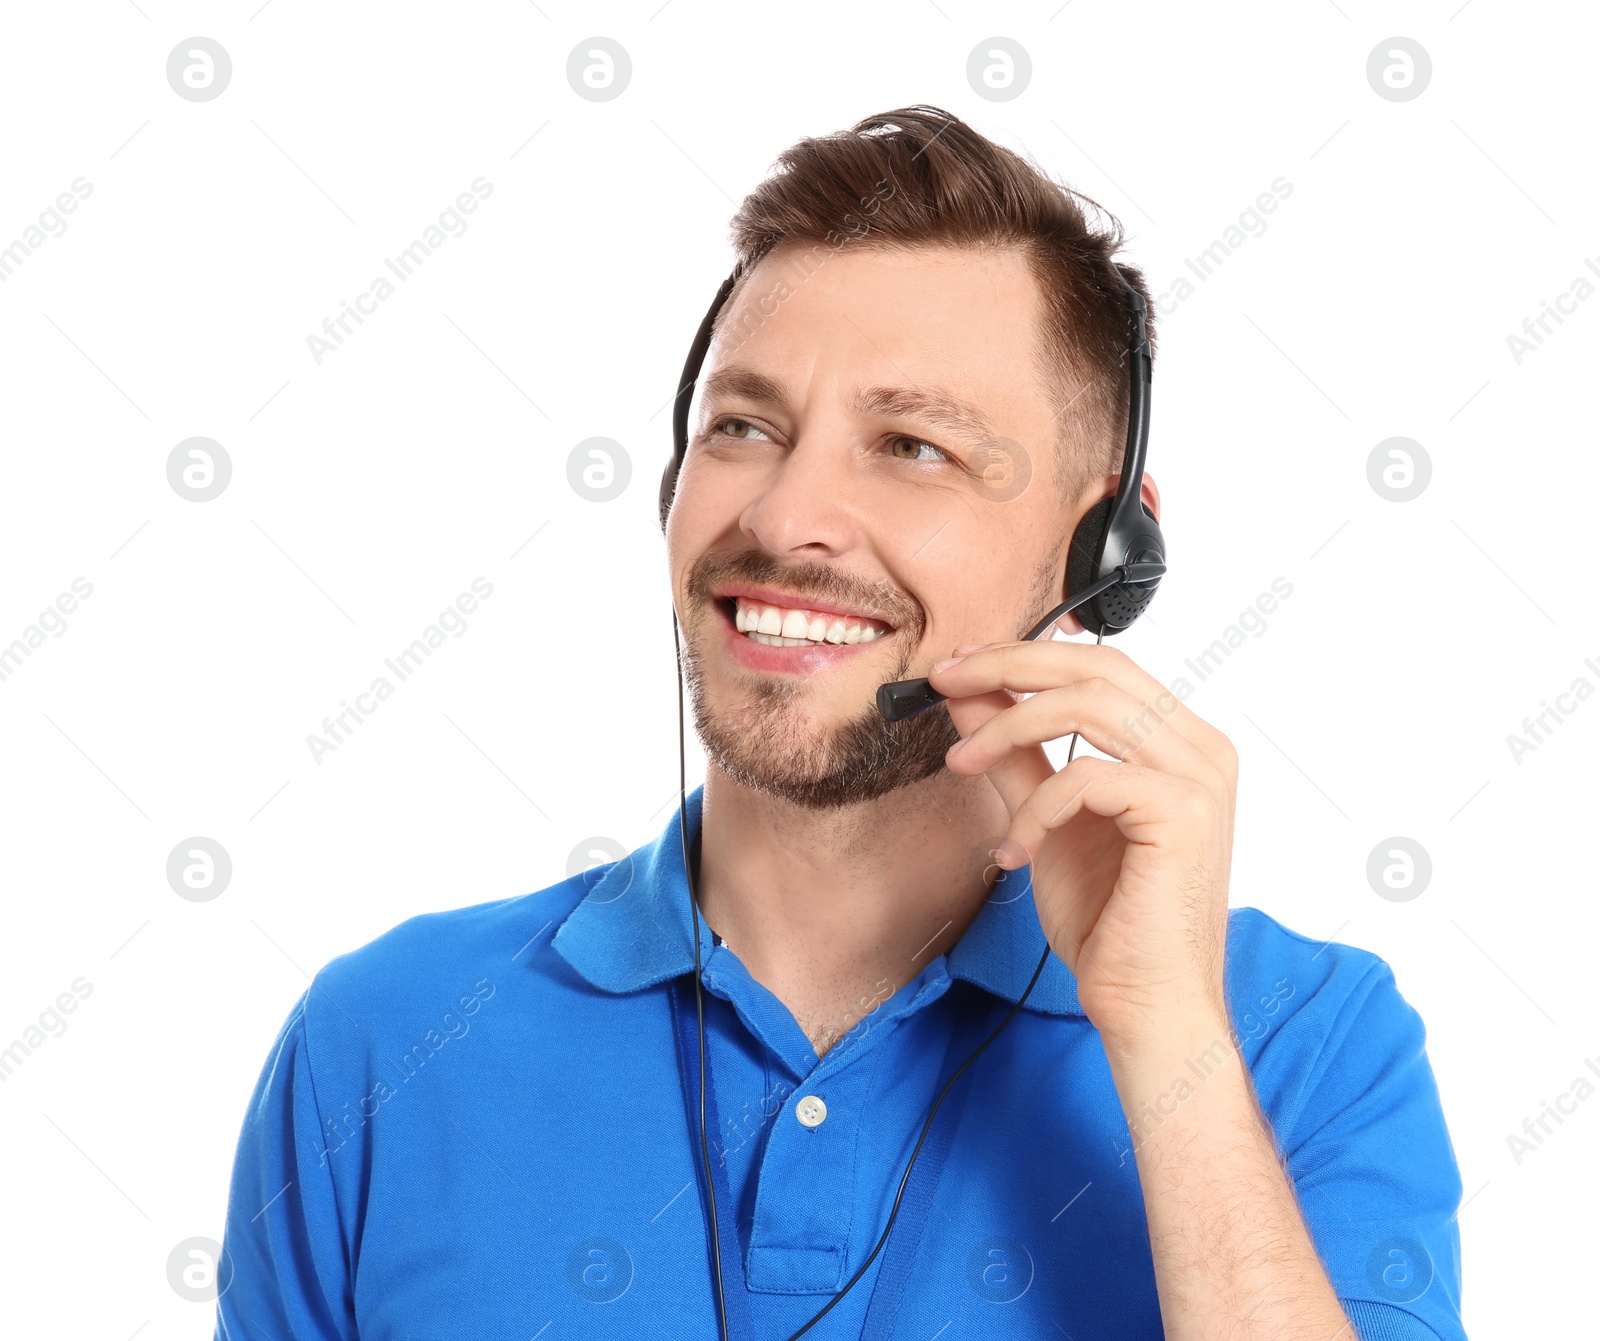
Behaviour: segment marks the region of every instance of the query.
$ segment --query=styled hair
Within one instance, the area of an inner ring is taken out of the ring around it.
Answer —
[[[771,250],[792,243],[812,243],[807,257],[815,266],[844,245],[901,249],[941,246],[1014,248],[1025,256],[1041,293],[1044,322],[1037,366],[1058,407],[1056,477],[1064,499],[1119,468],[1126,440],[1129,393],[1127,351],[1133,323],[1130,305],[1116,271],[1144,297],[1151,317],[1150,344],[1154,356],[1153,302],[1140,269],[1112,260],[1123,241],[1122,226],[1106,209],[1055,180],[1016,153],[987,139],[953,114],[934,106],[917,105],[869,116],[846,131],[802,139],[780,154],[771,174],[742,201],[730,224],[743,287],[751,270]],[[1106,221],[1104,228],[1092,225],[1080,200]],[[733,306],[724,304],[718,326]]]

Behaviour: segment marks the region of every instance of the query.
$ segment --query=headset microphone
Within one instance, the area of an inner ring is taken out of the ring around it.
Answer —
[[[1127,293],[1133,319],[1129,350],[1130,407],[1123,470],[1116,494],[1091,508],[1075,529],[1069,549],[1066,585],[1068,596],[1025,636],[1032,641],[1070,611],[1097,642],[1130,626],[1149,603],[1166,568],[1164,541],[1158,523],[1140,497],[1148,435],[1151,362],[1145,301],[1116,266],[1112,267]],[[706,1124],[706,1056],[696,867],[687,832],[683,666],[675,608],[673,613],[680,747],[680,836],[691,910],[698,1055],[700,1153],[707,1197],[709,1239],[721,1336],[726,1341],[730,1336],[715,1188]],[[827,1315],[857,1283],[884,1248],[897,1217],[913,1167],[947,1093],[1009,1023],[1029,997],[1052,952],[1047,944],[1026,988],[992,1032],[949,1077],[930,1108],[907,1163],[883,1231],[855,1274],[788,1341],[796,1341]],[[712,337],[715,320],[742,273],[737,267],[720,287],[695,336],[673,401],[674,456],[663,471],[659,492],[660,522],[665,530],[679,472],[687,451],[690,400]],[[887,721],[898,721],[944,699],[924,678],[884,684],[877,693],[878,710]],[[1078,741],[1074,732],[1068,761]]]

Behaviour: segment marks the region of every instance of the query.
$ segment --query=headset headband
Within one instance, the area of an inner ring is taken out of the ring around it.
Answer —
[[[674,454],[662,477],[659,496],[660,525],[665,531],[678,473],[687,452],[688,417],[694,389],[711,341],[715,319],[743,271],[737,266],[720,286],[697,331],[688,353],[673,404],[672,423]]]

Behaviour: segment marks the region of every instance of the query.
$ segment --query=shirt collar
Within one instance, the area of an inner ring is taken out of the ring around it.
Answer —
[[[599,871],[586,895],[564,920],[552,940],[553,947],[590,983],[609,992],[634,992],[693,971],[694,951],[679,811],[675,809],[662,835]],[[1031,979],[1046,944],[1032,897],[1030,866],[1006,873],[946,959],[949,976],[964,979],[1013,1004]],[[1059,957],[1051,953],[1024,1007],[1046,1014],[1081,1015],[1075,976]],[[704,785],[689,793],[686,805],[691,843],[699,828]],[[708,961],[713,947],[709,926],[700,921],[701,963]]]

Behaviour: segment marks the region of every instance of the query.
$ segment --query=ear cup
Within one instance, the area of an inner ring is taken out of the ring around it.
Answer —
[[[1066,581],[1068,599],[1101,578],[1107,531],[1115,502],[1115,497],[1106,497],[1093,506],[1078,524],[1069,547]],[[1154,594],[1153,586],[1148,592],[1140,586],[1119,586],[1109,589],[1071,612],[1087,632],[1108,637],[1131,625]],[[1165,549],[1154,514],[1141,498],[1140,507],[1151,524],[1146,541],[1157,553],[1164,554]],[[1118,548],[1124,551],[1129,543],[1125,538]]]
[[[1099,576],[1097,557],[1104,538],[1114,499],[1109,495],[1093,506],[1080,521],[1070,542],[1066,576],[1066,594],[1068,598],[1092,584]],[[1102,621],[1094,608],[1099,601],[1095,598],[1071,612],[1087,632],[1097,634],[1101,632]]]

